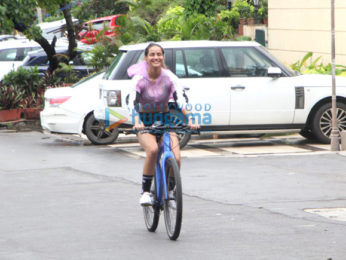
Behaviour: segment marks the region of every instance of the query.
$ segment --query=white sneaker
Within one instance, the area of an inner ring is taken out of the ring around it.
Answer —
[[[176,201],[174,200],[175,196],[174,198],[174,193],[173,191],[169,191],[168,194],[169,200],[168,205],[169,203],[169,208],[170,208],[174,210],[176,210]]]
[[[140,202],[139,200],[140,205],[144,207],[145,206],[151,206],[153,205],[151,193],[147,192],[144,192],[140,198]]]

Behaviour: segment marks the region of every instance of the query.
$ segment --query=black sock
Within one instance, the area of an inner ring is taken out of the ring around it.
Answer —
[[[168,188],[169,190],[173,190],[175,186],[175,178],[170,176],[169,175],[168,182]]]
[[[142,182],[142,192],[150,192],[151,185],[153,178],[153,176],[151,175],[143,175]]]

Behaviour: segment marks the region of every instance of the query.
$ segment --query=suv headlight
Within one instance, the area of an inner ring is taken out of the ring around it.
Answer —
[[[119,90],[114,91],[112,90],[107,92],[107,105],[110,106],[117,107],[121,107],[121,91]]]

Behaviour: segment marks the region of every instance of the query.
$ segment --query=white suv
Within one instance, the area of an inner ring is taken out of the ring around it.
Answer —
[[[195,115],[201,126],[201,131],[243,131],[249,133],[254,130],[265,133],[274,130],[298,129],[303,136],[317,139],[324,144],[330,142],[329,136],[331,131],[331,77],[326,75],[301,75],[292,71],[270,55],[265,48],[255,42],[217,41],[173,41],[159,43],[165,50],[165,63],[180,79],[188,97],[191,111]],[[114,131],[119,131],[132,124],[131,112],[127,109],[127,98],[131,82],[127,74],[127,67],[142,60],[147,43],[121,47],[119,53],[100,83],[100,95],[104,105],[116,113],[119,119],[127,118],[127,122]],[[337,78],[337,113],[339,130],[346,130],[346,78]],[[189,137],[185,137],[186,143]]]

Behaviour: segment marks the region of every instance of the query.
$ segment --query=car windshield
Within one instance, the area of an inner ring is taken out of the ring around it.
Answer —
[[[118,53],[113,62],[106,71],[105,75],[104,76],[105,79],[108,79],[119,63],[123,56],[125,56],[126,52],[122,51]]]
[[[91,29],[98,30],[102,30],[109,27],[110,25],[110,21],[108,20],[103,20],[105,21],[100,21],[92,23],[91,27],[93,28]]]
[[[265,47],[261,46],[260,45],[261,50],[262,50],[270,55],[272,60],[277,64],[281,66],[282,67],[286,68],[288,72],[289,71],[291,75],[291,76],[296,75],[296,72],[291,69],[291,68],[287,66],[277,59],[272,55],[271,55]]]
[[[99,75],[105,71],[100,71],[102,72],[95,73],[89,76],[84,78],[73,85],[72,88],[74,88],[78,87],[83,83]]]

